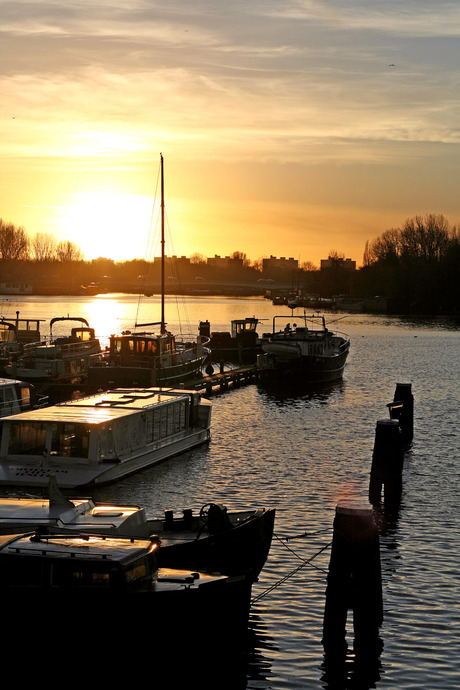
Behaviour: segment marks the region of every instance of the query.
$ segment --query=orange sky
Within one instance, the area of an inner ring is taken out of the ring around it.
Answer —
[[[458,43],[460,8],[454,3],[427,1],[388,2],[383,5],[357,0],[324,2],[309,0],[223,3],[205,0],[196,5],[177,0],[172,5],[139,2],[72,0],[64,5],[46,0],[31,4],[19,0],[1,3],[0,218],[24,226],[28,233],[47,232],[79,244],[87,259],[105,255],[117,260],[145,257],[161,152],[165,159],[167,221],[172,237],[167,254],[212,256],[242,251],[252,260],[273,254],[317,263],[333,249],[361,263],[365,242],[416,214],[443,213],[452,225],[459,223],[459,78]]]

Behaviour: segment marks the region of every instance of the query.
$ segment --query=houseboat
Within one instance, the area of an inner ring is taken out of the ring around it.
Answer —
[[[46,486],[53,474],[59,487],[68,488],[112,482],[210,440],[211,403],[196,392],[179,389],[148,388],[144,389],[116,389],[103,393],[61,403],[45,408],[9,416],[4,420],[0,448],[0,484],[18,486]]]

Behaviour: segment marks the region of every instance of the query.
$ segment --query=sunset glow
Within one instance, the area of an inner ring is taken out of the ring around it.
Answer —
[[[175,244],[168,254],[215,256],[242,250],[252,260],[271,255],[290,256],[317,264],[333,248],[360,263],[366,241],[418,214],[443,213],[452,225],[460,221],[460,203],[457,191],[459,149],[458,41],[460,10],[455,4],[429,0],[373,6],[358,0],[345,4],[336,2],[201,3],[198,7],[180,1],[171,6],[106,1],[95,6],[84,0],[62,6],[48,1],[31,4],[3,2],[0,148],[2,157],[0,217],[33,233],[52,233],[58,241],[68,238],[80,246],[87,260],[103,255],[117,260],[144,258],[156,188],[160,152],[165,156],[167,209]]]

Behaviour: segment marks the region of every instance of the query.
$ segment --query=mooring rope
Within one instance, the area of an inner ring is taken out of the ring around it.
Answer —
[[[312,556],[308,559],[304,560],[299,566],[282,578],[276,583],[267,588],[262,592],[251,600],[251,606],[255,603],[280,586],[307,565],[311,565],[321,571],[326,572],[321,568],[317,568],[317,566],[311,563],[314,559],[332,545],[332,541],[331,541],[320,549]],[[292,553],[297,556],[291,549],[287,549]],[[277,535],[273,535],[278,539]]]

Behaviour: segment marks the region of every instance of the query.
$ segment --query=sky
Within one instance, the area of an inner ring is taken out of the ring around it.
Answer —
[[[460,222],[459,166],[460,154],[460,3],[440,0],[232,0],[170,0],[161,3],[154,0],[2,0],[0,7],[0,219],[24,227],[28,234],[43,233],[78,244],[87,260],[103,256],[119,261],[156,256],[159,155],[164,155],[168,255],[227,256],[238,250],[254,261],[267,256],[290,257],[316,265],[333,250],[361,264],[366,243],[417,214],[442,213],[453,226]]]

